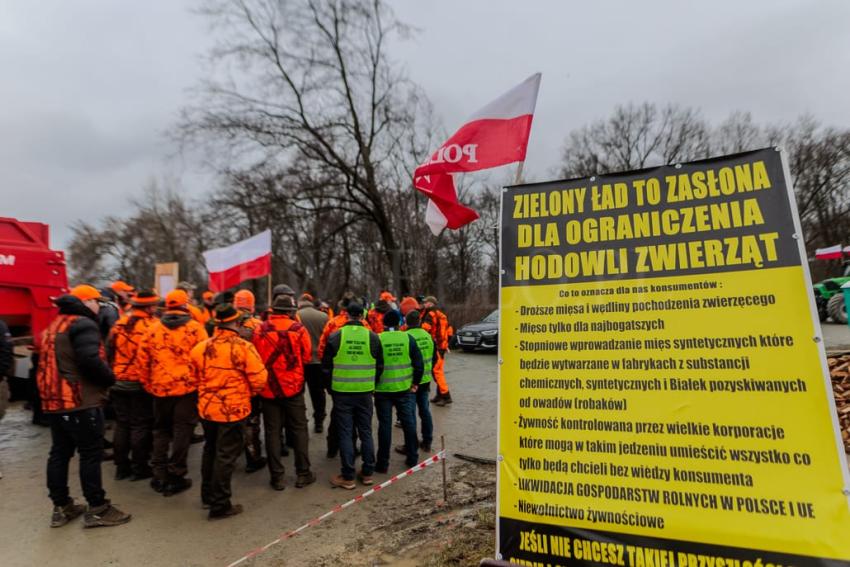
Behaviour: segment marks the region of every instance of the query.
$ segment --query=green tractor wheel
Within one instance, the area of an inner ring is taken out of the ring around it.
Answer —
[[[842,324],[848,324],[848,317],[844,299],[843,293],[839,292],[829,299],[827,306],[827,310],[834,322]]]

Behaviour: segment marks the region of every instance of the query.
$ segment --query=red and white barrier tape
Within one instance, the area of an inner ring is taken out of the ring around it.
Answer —
[[[409,469],[390,478],[386,481],[368,490],[362,494],[342,504],[336,506],[332,509],[320,516],[291,531],[283,533],[279,537],[265,545],[246,554],[239,559],[229,564],[227,567],[234,567],[266,551],[275,545],[298,534],[308,528],[314,526],[334,514],[339,512],[348,507],[363,500],[368,497],[398,481],[440,461],[445,459],[445,449],[432,456]]]

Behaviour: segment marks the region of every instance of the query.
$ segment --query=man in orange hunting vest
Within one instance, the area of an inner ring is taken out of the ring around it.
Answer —
[[[50,527],[61,527],[85,512],[84,527],[116,526],[130,521],[131,516],[115,508],[106,497],[102,484],[102,470],[104,419],[102,406],[106,399],[108,388],[115,384],[115,378],[105,359],[105,354],[97,319],[102,297],[97,289],[89,285],[81,285],[72,289],[70,294],[59,297],[55,302],[59,309],[59,314],[50,324],[42,336],[37,381],[44,412],[49,416],[52,442],[47,465],[47,486],[54,505]],[[79,454],[79,477],[88,508],[75,504],[69,493],[68,481],[69,463],[75,452]]]

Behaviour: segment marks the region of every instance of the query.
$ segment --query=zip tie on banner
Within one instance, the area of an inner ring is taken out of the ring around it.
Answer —
[[[274,540],[261,547],[249,552],[239,559],[231,563],[226,567],[235,567],[240,564],[259,555],[275,545],[296,535],[308,528],[318,524],[332,515],[339,512],[352,505],[359,502],[396,482],[440,461],[445,459],[445,450],[441,450],[436,454],[405,471],[390,478],[386,481],[374,487],[344,503],[336,506],[327,512],[309,521],[298,528],[282,534]]]

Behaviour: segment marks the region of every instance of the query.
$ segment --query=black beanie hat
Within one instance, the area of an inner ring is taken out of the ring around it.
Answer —
[[[363,307],[359,304],[355,302],[349,302],[345,309],[349,316],[356,317],[362,317],[363,313]]]
[[[415,328],[420,326],[420,313],[416,310],[412,310],[405,315],[405,320],[407,327],[411,328]]]
[[[401,320],[398,312],[394,310],[390,310],[385,314],[383,318],[383,322],[386,327],[397,328]]]
[[[216,294],[213,299],[213,305],[215,306],[223,304],[233,303],[234,299],[234,293],[231,291],[225,291]]]
[[[379,299],[374,305],[374,309],[378,312],[384,314],[391,310],[389,303],[383,299]]]

